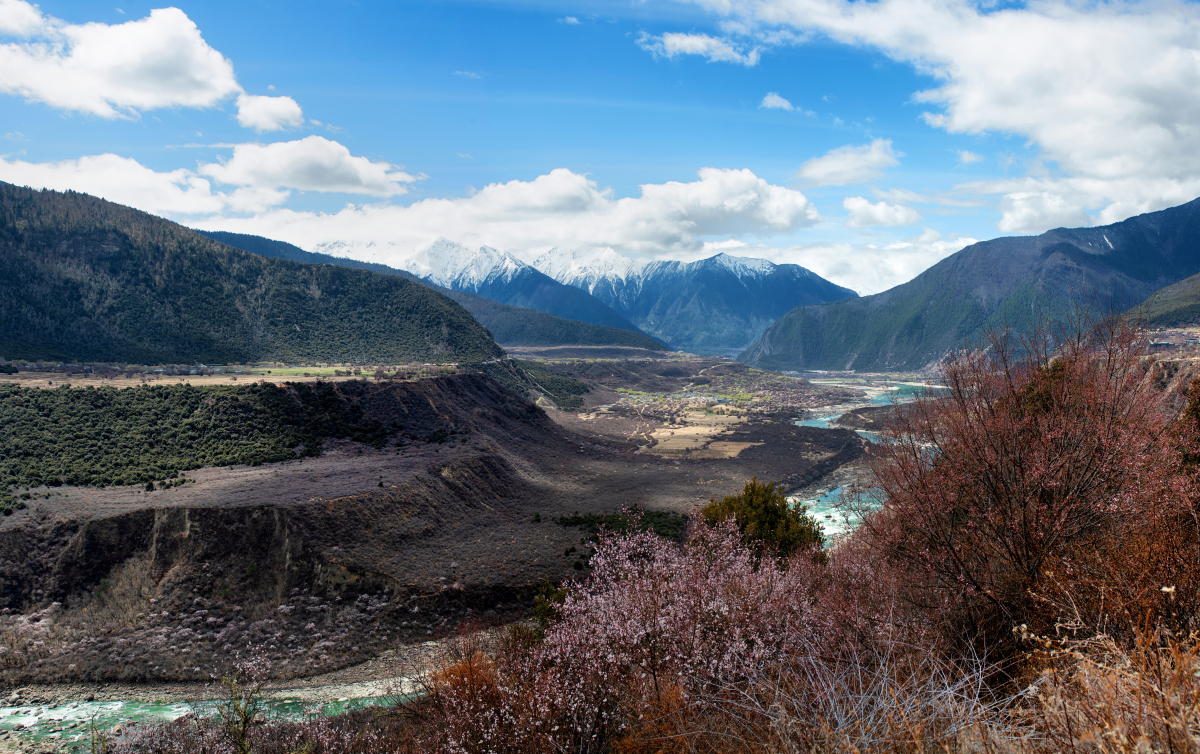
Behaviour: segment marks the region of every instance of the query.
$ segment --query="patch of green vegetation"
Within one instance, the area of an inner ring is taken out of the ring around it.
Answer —
[[[560,373],[544,362],[528,360],[509,359],[502,361],[459,365],[459,370],[480,371],[519,394],[524,395],[531,389],[543,393],[561,409],[568,410],[578,409],[582,404],[582,396],[591,390],[586,383]]]
[[[746,483],[742,493],[726,497],[719,501],[713,500],[701,510],[701,514],[710,525],[733,517],[741,532],[745,542],[754,546],[760,553],[773,552],[782,557],[787,557],[799,550],[808,548],[819,549],[825,544],[821,527],[817,520],[802,507],[798,509],[789,504],[783,491],[772,483],[760,483],[756,477]]]
[[[565,527],[576,526],[595,534],[602,528],[619,532],[625,532],[635,529],[639,531],[650,531],[662,537],[676,541],[682,541],[686,532],[687,516],[669,511],[648,511],[638,508],[634,508],[631,515],[625,512],[612,514],[577,514],[556,519],[557,524]]]
[[[547,395],[560,409],[571,410],[578,409],[582,404],[582,396],[591,390],[586,383],[560,373],[543,362],[528,360],[514,360],[539,390]]]
[[[325,438],[344,437],[382,448],[391,432],[378,422],[364,418],[361,406],[344,396],[332,382],[230,386],[155,385],[121,390],[112,387],[41,390],[0,384],[0,511],[7,514],[19,505],[12,492],[17,487],[76,485],[142,485],[168,479],[159,488],[180,485],[179,472],[204,466],[255,465],[319,454]]]
[[[378,363],[483,361],[503,355],[489,333],[456,302],[421,285],[398,277],[330,265],[309,265],[261,256],[229,247],[167,220],[79,193],[29,190],[0,182],[0,302],[0,354],[10,359],[122,362],[141,364],[282,362],[289,363]]]

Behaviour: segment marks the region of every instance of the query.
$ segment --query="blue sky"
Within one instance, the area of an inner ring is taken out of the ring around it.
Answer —
[[[98,3],[0,1],[0,181],[95,193],[196,227],[229,229],[280,238],[307,248],[390,262],[440,237],[506,248],[530,259],[550,247],[608,246],[631,256],[695,259],[721,251],[801,264],[864,293],[899,283],[974,239],[1112,221],[1200,196],[1199,24],[1195,4],[1161,2],[982,6],[950,0],[711,0],[626,2],[308,2]]]

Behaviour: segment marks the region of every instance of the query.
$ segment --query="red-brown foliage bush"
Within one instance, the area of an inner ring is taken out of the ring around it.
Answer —
[[[906,596],[941,616],[954,633],[997,646],[1020,624],[1050,630],[1064,607],[1042,593],[1049,578],[1078,598],[1089,573],[1095,587],[1137,573],[1135,563],[1104,575],[1082,567],[1135,542],[1154,546],[1144,536],[1191,511],[1192,480],[1182,467],[1178,433],[1166,398],[1146,379],[1147,363],[1141,351],[1142,335],[1134,323],[1118,318],[1067,336],[1043,331],[1025,339],[996,333],[984,349],[962,354],[945,367],[946,390],[903,409],[873,459],[877,496],[886,507],[864,524],[871,538],[884,546],[889,557],[908,566]],[[1099,594],[1090,594],[1082,608],[1086,620],[1099,620],[1112,605],[1091,604]]]

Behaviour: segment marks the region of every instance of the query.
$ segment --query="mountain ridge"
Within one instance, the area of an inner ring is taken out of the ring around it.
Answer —
[[[445,238],[440,238],[415,251],[401,253],[390,265],[452,290],[471,293],[496,302],[543,312],[567,319],[638,332],[642,331],[621,314],[586,292],[559,282],[507,252],[484,246],[472,248]],[[340,258],[355,254],[362,257],[364,250],[351,244],[331,243],[316,246],[319,252]]]
[[[255,235],[218,231],[197,230],[203,235],[247,252],[309,264],[331,264],[402,277],[434,290],[458,302],[478,321],[488,329],[500,345],[511,346],[609,345],[667,351],[667,346],[640,332],[562,318],[542,311],[500,303],[471,293],[449,289],[407,271],[374,262],[368,262],[316,252],[309,252],[291,244]]]
[[[38,191],[0,182],[0,354],[8,358],[148,363],[246,362],[250,361],[403,362],[407,361],[476,362],[504,356],[489,333],[454,301],[412,281],[344,267],[309,265],[251,254],[217,242],[173,222],[79,192]]]
[[[583,289],[626,316],[642,330],[674,346],[701,352],[720,353],[737,352],[755,340],[772,322],[796,306],[805,303],[820,303],[858,295],[854,292],[826,280],[798,264],[776,264],[763,259],[734,256],[723,252],[708,258],[691,262],[656,260],[639,263],[604,247],[585,250],[556,249],[539,256],[533,264],[562,282]]]
[[[1200,199],[1179,206],[1095,228],[1058,228],[1037,236],[1005,237],[976,243],[944,259],[910,281],[878,294],[827,304],[797,307],[775,322],[738,360],[771,369],[852,369],[860,371],[916,370],[931,366],[954,348],[973,344],[989,326],[1022,326],[1038,315],[1069,304],[1072,298],[1104,297],[1120,303],[1122,309],[1147,298],[1152,292],[1200,272],[1200,203]]]

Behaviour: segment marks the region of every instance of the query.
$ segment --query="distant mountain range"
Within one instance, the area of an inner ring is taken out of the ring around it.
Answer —
[[[201,230],[196,231],[212,239],[245,251],[265,256],[310,264],[331,264],[401,277],[417,282],[457,301],[478,321],[488,329],[499,344],[506,346],[602,345],[641,348],[658,351],[670,350],[660,342],[636,330],[613,327],[564,318],[533,309],[500,303],[471,293],[447,288],[409,272],[381,264],[307,251],[288,243],[248,234]]]
[[[751,343],[779,317],[798,305],[828,302],[858,295],[854,291],[835,285],[800,266],[721,254],[696,262],[632,260],[608,248],[554,249],[527,263],[508,252],[485,246],[472,248],[440,237],[428,246],[414,251],[332,242],[316,248],[338,259],[375,257],[423,279],[452,290],[472,293],[497,302],[539,310],[562,317],[643,332],[675,348],[699,352],[734,355]]]
[[[440,237],[430,245],[415,252],[389,256],[388,260],[394,267],[451,290],[471,293],[496,302],[544,312],[567,319],[640,332],[628,319],[601,301],[576,288],[560,283],[509,253],[485,246],[470,248]],[[335,243],[316,247],[321,251],[337,258],[345,258],[352,254],[361,254],[362,249],[346,244]]]
[[[827,304],[798,307],[784,315],[738,358],[748,363],[771,369],[852,369],[860,371],[914,370],[932,364],[954,348],[977,343],[985,328],[1006,323],[1019,327],[1043,313],[1051,314],[1075,298],[1116,302],[1123,308],[1147,298],[1154,292],[1200,273],[1200,198],[1182,206],[1137,216],[1116,224],[1092,228],[1051,230],[1037,237],[1011,237],[976,243],[946,258],[911,281],[879,294]],[[1170,309],[1183,310],[1188,292],[1198,285],[1196,283],[1162,291],[1155,316],[1165,316]]]
[[[217,242],[167,220],[80,193],[31,190],[0,182],[0,354],[6,358],[139,363],[228,363],[254,361],[401,362],[413,361],[476,362],[504,355],[487,330],[454,301],[411,280],[338,266],[302,264],[248,253]]]
[[[722,253],[696,262],[661,261],[639,262],[627,258],[610,249],[551,250],[534,261],[534,266],[556,280],[585,291],[615,309],[644,331],[676,347],[705,353],[738,351],[754,341],[771,323],[796,306],[836,301],[857,296],[854,291],[834,284],[797,264],[773,264],[767,260],[737,257]]]

